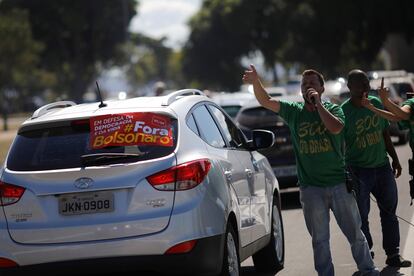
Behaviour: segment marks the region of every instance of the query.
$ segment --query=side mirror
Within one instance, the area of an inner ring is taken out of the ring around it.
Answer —
[[[251,145],[252,149],[254,150],[266,148],[273,146],[273,145],[275,141],[275,136],[273,132],[266,130],[253,130],[252,133],[252,140],[247,144]]]

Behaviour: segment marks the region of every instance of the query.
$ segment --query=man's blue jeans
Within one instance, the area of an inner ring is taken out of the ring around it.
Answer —
[[[398,202],[398,193],[395,178],[388,162],[386,165],[375,168],[365,168],[351,167],[352,172],[360,181],[357,200],[362,222],[362,229],[367,239],[370,248],[372,248],[373,243],[369,227],[368,217],[370,210],[370,192],[375,197],[379,207],[380,212],[383,240],[383,247],[387,256],[399,253],[400,236],[399,231],[399,223],[395,214]]]
[[[350,244],[353,257],[357,265],[359,271],[366,275],[379,275],[379,271],[375,267],[371,257],[366,239],[361,230],[361,221],[357,205],[353,194],[347,192],[345,183],[329,187],[304,186],[300,188],[300,198],[307,228],[312,238],[315,268],[319,276],[330,276],[334,275],[334,269],[330,249],[330,230],[329,228],[330,214],[331,209],[340,228],[346,237]]]

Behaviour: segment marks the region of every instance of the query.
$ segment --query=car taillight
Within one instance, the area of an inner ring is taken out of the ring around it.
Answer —
[[[167,250],[165,253],[166,254],[180,254],[189,252],[193,249],[196,244],[197,241],[195,240],[190,240],[192,241],[188,241],[175,245]]]
[[[178,165],[174,167],[168,169],[157,173],[147,177],[148,182],[156,189],[165,191],[182,190],[187,190],[195,187],[203,181],[209,171],[211,167],[211,162],[207,159],[200,159],[202,160],[197,160]]]
[[[17,267],[18,265],[17,263],[9,259],[3,258],[0,257],[0,268],[6,268]]]
[[[0,205],[4,206],[16,203],[21,197],[23,194],[25,190],[26,189],[15,185],[14,185],[6,183],[0,181]]]

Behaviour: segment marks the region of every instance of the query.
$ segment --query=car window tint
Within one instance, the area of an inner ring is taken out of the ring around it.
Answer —
[[[199,132],[193,116],[192,113],[187,119],[187,124],[190,129],[199,136],[200,136],[200,133]]]
[[[222,111],[216,107],[212,105],[209,105],[210,109],[220,125],[223,131],[226,138],[229,142],[232,147],[238,147],[242,145],[243,141],[241,137],[241,134],[238,129],[234,124],[228,117],[224,115]]]
[[[90,135],[89,124],[79,125],[68,125],[57,127],[52,127],[46,125],[42,128],[33,130],[29,130],[18,134],[11,148],[9,156],[7,160],[7,167],[12,170],[19,171],[47,170],[73,168],[82,167],[81,159],[81,155],[103,153],[125,153],[138,154],[145,153],[138,158],[133,160],[129,159],[112,161],[107,162],[106,164],[117,163],[122,163],[142,161],[162,157],[171,154],[174,150],[176,145],[177,131],[177,120],[172,120],[173,139],[174,143],[173,147],[168,147],[149,145],[113,146],[109,146],[98,149],[91,149],[89,145]]]
[[[206,107],[204,105],[196,108],[193,112],[196,122],[199,127],[203,139],[210,145],[216,147],[225,147],[226,145],[224,140],[217,126]]]

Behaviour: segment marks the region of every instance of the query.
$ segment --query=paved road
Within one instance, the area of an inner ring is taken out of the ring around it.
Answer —
[[[301,208],[299,204],[299,198],[297,193],[293,194],[285,194],[282,198],[284,209],[282,213],[284,222],[286,251],[285,260],[285,268],[277,274],[278,276],[317,275],[313,268],[313,255],[311,247],[311,239],[306,229]],[[351,276],[356,270],[356,266],[353,260],[349,246],[344,236],[336,224],[335,218],[331,215],[331,246],[336,275],[343,276]],[[401,276],[405,275],[410,276],[414,275],[414,269],[410,268],[404,268],[397,270],[386,267],[385,262],[386,257],[382,249],[382,239],[378,208],[376,204],[371,201],[370,225],[374,241],[375,263],[381,271],[381,275],[386,276]],[[404,218],[414,224],[414,205],[410,207],[409,186],[408,182],[410,178],[408,174],[407,161],[411,154],[408,144],[403,146],[397,146],[396,149],[403,167],[403,173],[397,180],[399,192],[399,204],[397,212],[399,216]],[[414,227],[400,220],[401,243],[400,243],[402,255],[407,259],[414,260]],[[263,275],[255,272],[251,258],[242,263],[242,272],[244,276]]]
[[[302,211],[300,207],[298,193],[290,193],[282,195],[283,212],[283,216],[285,231],[285,244],[286,248],[285,263],[285,268],[276,275],[280,276],[289,276],[304,275],[308,276],[317,275],[314,271],[313,266],[313,255],[311,247],[311,240],[305,226]],[[331,246],[336,275],[341,276],[350,276],[356,271],[356,267],[351,255],[348,243],[342,233],[337,226],[334,218],[332,216],[331,225]],[[399,204],[397,212],[399,216],[414,224],[414,206],[409,205],[410,199],[408,182],[410,178],[408,174],[407,161],[411,154],[408,144],[403,146],[397,146],[396,149],[403,167],[403,174],[397,181],[399,192]],[[414,276],[414,269],[410,268],[403,268],[398,271],[385,266],[385,255],[381,247],[382,239],[378,209],[373,201],[370,217],[370,224],[374,241],[374,250],[376,255],[374,261],[381,271],[381,275],[386,276]],[[402,255],[407,259],[414,260],[414,227],[400,220],[401,246]],[[242,263],[242,275],[247,276],[265,276],[261,274],[255,272],[251,258]],[[15,135],[14,131],[0,132],[0,140],[5,139]]]

